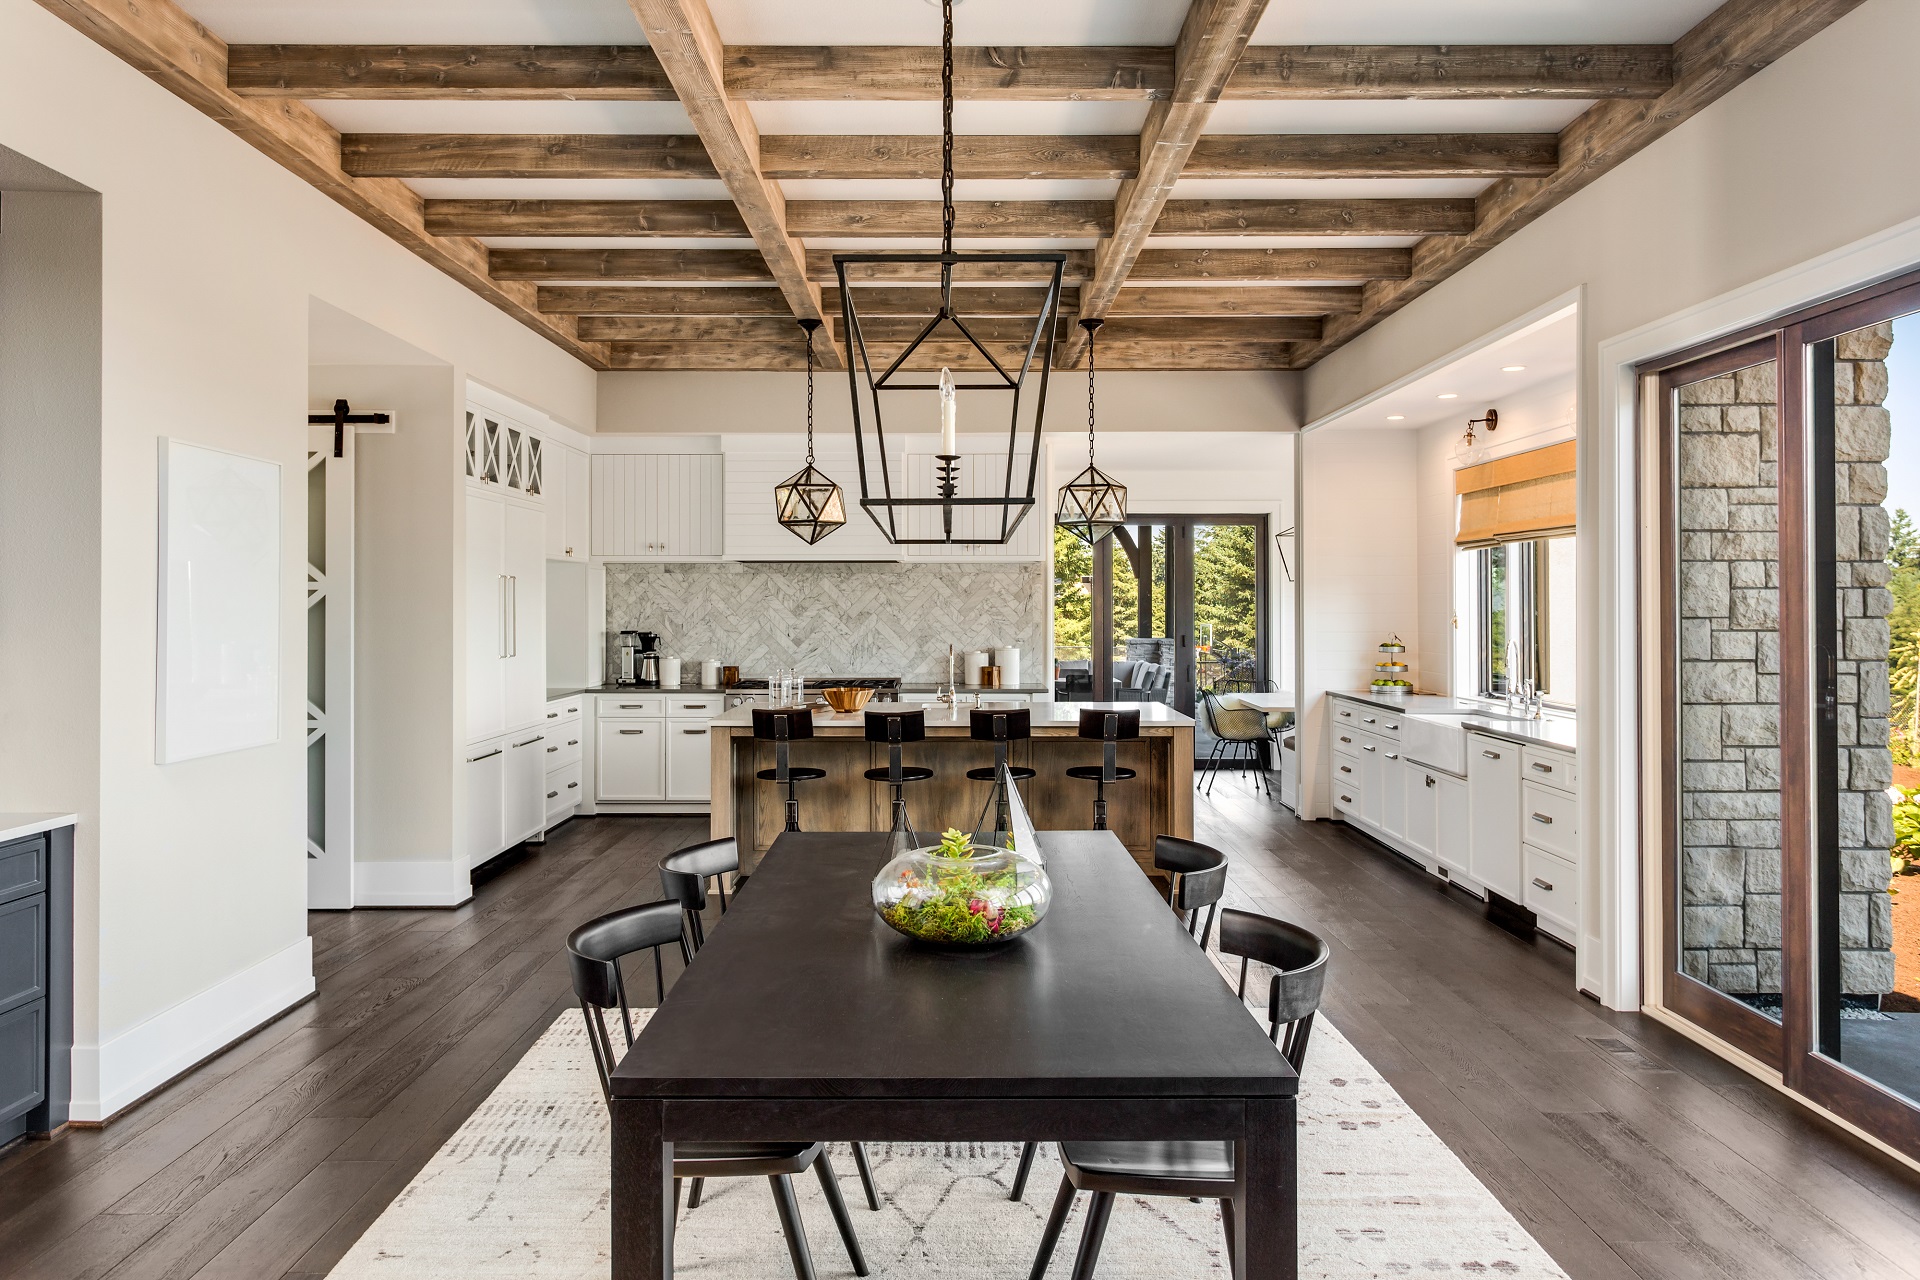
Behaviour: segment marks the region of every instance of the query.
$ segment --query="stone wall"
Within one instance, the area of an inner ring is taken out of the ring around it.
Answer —
[[[1733,995],[1780,992],[1780,896],[1779,593],[1775,367],[1769,363],[1681,388],[1678,454],[1680,619],[1682,968],[1688,975]],[[1840,700],[1842,888],[1842,987],[1847,994],[1872,995],[1892,989],[1889,877],[1891,755],[1887,744],[1889,612],[1885,460],[1890,444],[1885,357],[1892,343],[1890,325],[1842,338],[1837,368],[1836,551],[1841,625]]]

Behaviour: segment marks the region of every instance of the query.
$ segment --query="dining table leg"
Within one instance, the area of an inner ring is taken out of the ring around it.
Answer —
[[[664,1140],[664,1104],[654,1099],[616,1098],[612,1102],[611,1216],[612,1220],[612,1280],[671,1280],[673,1273],[673,1230],[677,1199],[674,1186],[672,1145]]]
[[[1246,1104],[1244,1137],[1236,1143],[1236,1212],[1233,1216],[1235,1280],[1297,1280],[1298,1261],[1296,1100],[1291,1096],[1249,1099]]]

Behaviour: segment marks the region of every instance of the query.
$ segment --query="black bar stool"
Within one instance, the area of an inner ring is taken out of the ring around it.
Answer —
[[[1000,846],[1011,825],[1010,807],[1002,776],[1003,767],[1015,783],[1036,777],[1036,771],[1029,767],[1008,765],[1010,742],[1031,739],[1031,711],[1025,707],[974,708],[970,713],[970,735],[973,740],[994,743],[995,761],[993,766],[967,770],[969,780],[991,782],[993,787],[976,823],[976,832],[985,832],[997,838],[985,842]],[[986,826],[991,812],[993,827]]]
[[[760,780],[773,782],[786,788],[784,831],[801,831],[794,784],[799,781],[821,780],[828,776],[825,770],[813,767],[789,765],[789,742],[814,738],[814,731],[811,708],[754,708],[752,713],[754,736],[757,740],[772,741],[775,745],[775,768],[757,771],[755,776]]]
[[[1117,766],[1117,741],[1140,738],[1139,709],[1088,709],[1079,712],[1078,736],[1083,739],[1103,741],[1104,747],[1103,764],[1096,766],[1074,766],[1065,771],[1069,778],[1096,781],[1095,817],[1094,830],[1108,830],[1105,786],[1114,782],[1132,780],[1137,776],[1135,770]]]
[[[896,845],[914,846],[918,842],[904,801],[904,784],[932,779],[935,773],[929,768],[902,765],[902,747],[904,743],[923,741],[926,736],[924,708],[876,707],[869,706],[864,715],[864,738],[871,743],[883,743],[889,746],[889,762],[886,767],[867,769],[864,775],[870,781],[887,783],[890,790],[891,812],[891,830]]]

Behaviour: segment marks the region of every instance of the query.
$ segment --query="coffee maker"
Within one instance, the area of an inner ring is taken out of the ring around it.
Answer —
[[[659,638],[656,633],[640,631],[621,631],[615,649],[614,680],[616,684],[646,687],[657,687],[659,683]]]

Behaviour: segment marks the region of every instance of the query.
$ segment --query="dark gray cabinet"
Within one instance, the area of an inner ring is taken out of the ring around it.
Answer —
[[[68,827],[0,844],[0,1144],[29,1133],[45,1133],[66,1122],[70,1087],[71,1007],[71,905],[72,829]]]

